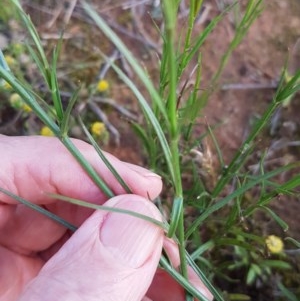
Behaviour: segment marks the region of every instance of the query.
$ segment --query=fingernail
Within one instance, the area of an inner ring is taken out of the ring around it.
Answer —
[[[121,213],[110,212],[108,213],[100,230],[100,239],[102,243],[111,254],[124,265],[128,266],[132,268],[137,268],[143,265],[147,259],[149,259],[155,248],[160,247],[162,238],[162,230],[157,226],[151,223],[130,215]],[[140,197],[136,196],[126,195],[117,203],[115,207],[137,212],[149,216],[153,218],[157,218],[158,212],[154,213],[157,209],[150,206],[154,206],[154,205]]]
[[[128,167],[129,168],[134,171],[145,177],[154,177],[160,179],[162,178],[157,174],[150,171],[149,170],[139,166],[133,164],[127,163],[126,164]]]

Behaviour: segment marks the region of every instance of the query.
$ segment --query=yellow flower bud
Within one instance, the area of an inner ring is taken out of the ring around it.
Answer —
[[[266,246],[270,253],[277,254],[282,252],[284,247],[284,244],[281,238],[277,236],[273,235],[269,235],[265,240]]]
[[[24,103],[22,107],[22,110],[27,113],[28,113],[32,111],[31,107]]]
[[[3,89],[8,91],[13,89],[12,88],[12,87],[8,82],[4,81],[3,83],[2,81],[2,87]]]
[[[50,128],[46,126],[43,126],[40,131],[40,135],[45,136],[54,136],[54,134]]]
[[[12,93],[10,96],[9,101],[10,105],[14,108],[17,109],[21,109],[24,105],[24,103],[20,95],[16,93]]]
[[[10,96],[9,101],[11,106],[16,109],[21,110],[22,110],[27,113],[31,112],[32,111],[31,107],[24,103],[21,97],[18,93],[12,93]]]
[[[104,123],[97,121],[98,122],[94,122],[91,126],[91,131],[94,136],[98,136],[98,137],[103,135],[106,131],[106,128]]]
[[[4,57],[8,66],[11,67],[16,64],[16,60],[11,56],[9,55],[5,55]]]
[[[104,80],[100,80],[97,84],[97,91],[100,92],[104,92],[108,90],[109,89],[109,85],[108,81]]]

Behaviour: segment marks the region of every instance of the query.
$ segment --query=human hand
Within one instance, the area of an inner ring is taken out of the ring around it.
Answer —
[[[0,186],[34,203],[39,204],[80,228],[73,235],[62,226],[10,198],[0,193],[0,301],[54,300],[58,298],[62,300],[138,300],[149,298],[156,301],[165,300],[184,300],[184,291],[167,274],[160,270],[156,270],[164,240],[163,231],[149,222],[123,214],[101,211],[92,212],[91,210],[49,198],[45,193],[56,193],[98,204],[131,210],[161,220],[160,212],[146,198],[154,198],[160,193],[162,185],[159,177],[140,167],[122,162],[107,153],[109,160],[136,195],[124,195],[125,191],[115,179],[90,145],[74,139],[76,145],[117,196],[108,201],[65,148],[56,138],[34,137],[11,137],[0,136]],[[176,245],[165,239],[165,245],[175,266],[180,265]],[[202,283],[191,274],[191,280],[197,288],[212,298]],[[149,287],[148,296],[144,297]]]

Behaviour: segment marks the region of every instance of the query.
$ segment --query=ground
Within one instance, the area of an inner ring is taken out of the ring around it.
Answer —
[[[225,163],[229,163],[253,125],[272,101],[283,67],[287,60],[288,70],[291,75],[300,67],[300,2],[296,0],[265,0],[263,10],[260,16],[254,23],[246,37],[234,52],[227,65],[213,94],[198,120],[197,134],[201,135],[206,127],[207,122],[213,129],[223,154]],[[58,41],[60,29],[64,26],[64,21],[68,23],[65,32],[65,42],[61,51],[60,62],[62,85],[65,89],[80,81],[89,84],[96,81],[103,62],[99,49],[109,57],[115,49],[103,36],[94,25],[89,24],[78,5],[73,11],[69,8],[77,1],[64,1],[70,5],[64,7],[60,1],[43,0],[33,3],[26,2],[25,6],[38,28],[47,50]],[[97,11],[101,13],[143,65],[153,80],[158,79],[157,66],[158,54],[160,50],[161,40],[147,11],[159,14],[153,6],[140,4],[130,9],[130,2],[108,1],[98,1]],[[264,151],[269,150],[268,167],[283,165],[300,159],[299,143],[300,129],[299,109],[300,111],[299,95],[295,95],[290,104],[276,113],[269,127],[257,142],[256,149],[251,158],[252,168],[256,164]],[[229,12],[209,37],[202,48],[203,58],[203,79],[200,89],[206,89],[210,78],[218,68],[221,58],[234,34],[238,14]],[[122,159],[133,163],[145,165],[146,159],[140,143],[133,134],[127,119],[105,104],[103,109],[111,123],[121,135],[118,144],[114,135],[110,134],[109,142],[102,147]],[[285,235],[300,240],[298,211],[300,211],[299,199],[278,198],[272,205],[277,213],[289,223],[290,228]],[[120,106],[126,108],[139,119],[138,105],[126,86],[120,82],[114,73],[110,69],[105,77],[111,83],[107,96]],[[23,134],[24,119],[18,118],[13,110],[5,107],[0,114],[0,132],[9,135]],[[196,29],[201,32],[213,17],[219,14],[219,5],[227,1],[206,1],[204,3],[205,8]],[[15,39],[22,40],[22,36],[13,21],[7,26],[1,26],[0,37],[4,46]],[[279,235],[283,234],[277,225],[268,217],[261,215],[259,220],[266,235],[271,232]],[[30,116],[27,121],[26,133],[33,134],[39,130],[36,121]],[[271,300],[265,295],[261,294],[256,300]],[[185,25],[184,8],[182,8],[182,26]],[[248,1],[241,1],[241,10]],[[15,123],[6,126],[15,117]],[[66,80],[65,73],[69,75],[70,80]],[[282,174],[282,181],[288,175]],[[68,16],[68,11],[72,12],[72,17]],[[78,135],[75,127],[73,134]]]

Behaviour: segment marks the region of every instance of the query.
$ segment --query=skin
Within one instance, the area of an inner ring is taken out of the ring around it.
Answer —
[[[72,141],[113,191],[116,197],[109,199],[99,190],[61,143],[56,138],[40,137],[8,137],[0,135],[0,187],[8,190],[55,213],[79,228],[74,234],[62,226],[40,214],[22,205],[1,192],[0,195],[0,301],[70,300],[74,301],[79,300],[89,301],[100,300],[129,300],[133,301],[148,300],[158,301],[171,300],[185,300],[183,289],[165,272],[157,268],[163,245],[174,267],[179,266],[178,248],[174,242],[165,238],[162,229],[149,222],[127,215],[105,211],[94,211],[63,202],[49,197],[45,193],[56,193],[98,204],[135,211],[161,221],[161,214],[149,200],[158,196],[162,188],[162,182],[160,177],[143,168],[121,161],[109,154],[105,155],[134,193],[127,194],[103,163],[90,145],[77,139]],[[189,269],[190,280],[208,299],[212,300],[212,296],[195,274]]]

